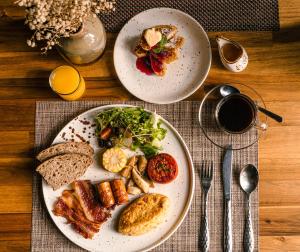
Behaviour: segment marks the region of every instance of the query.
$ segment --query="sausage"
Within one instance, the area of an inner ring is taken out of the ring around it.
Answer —
[[[99,194],[99,197],[101,202],[104,207],[108,208],[114,205],[115,203],[115,201],[111,187],[109,182],[105,181],[97,185],[97,189]]]
[[[120,205],[128,202],[128,194],[126,190],[125,185],[122,179],[116,179],[110,182],[111,184],[112,191],[115,199],[115,202]]]

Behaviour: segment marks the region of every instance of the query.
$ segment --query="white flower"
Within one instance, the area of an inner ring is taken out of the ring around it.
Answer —
[[[50,49],[55,45],[59,43],[59,38],[64,37],[69,37],[71,33],[77,32],[83,21],[90,13],[94,15],[104,12],[114,11],[116,2],[115,0],[17,0],[15,3],[26,8],[26,17],[25,22],[31,30],[34,30],[35,32],[31,39],[27,40],[28,46],[35,47],[36,45],[36,41],[45,41],[46,45],[41,48],[42,52],[45,52]]]

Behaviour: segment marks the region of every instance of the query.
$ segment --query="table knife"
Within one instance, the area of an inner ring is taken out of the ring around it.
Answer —
[[[231,205],[231,194],[232,172],[232,146],[228,146],[226,150],[225,155],[223,160],[222,171],[223,188],[224,194],[224,242],[223,247],[224,252],[232,252],[232,226]]]

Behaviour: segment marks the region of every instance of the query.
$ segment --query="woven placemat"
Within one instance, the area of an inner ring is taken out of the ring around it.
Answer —
[[[160,7],[167,7],[181,10],[189,14],[193,17],[203,26],[206,31],[274,31],[279,30],[278,0],[195,0],[116,0],[117,4],[115,12],[108,14],[102,14],[101,19],[105,25],[106,29],[111,32],[118,32],[128,20],[140,12],[151,8]]]
[[[205,137],[199,127],[197,116],[198,114],[199,102],[184,101],[175,104],[167,105],[155,105],[142,102],[125,102],[128,104],[143,106],[152,111],[156,111],[166,119],[177,129],[184,139],[191,153],[194,162],[196,175],[195,192],[191,208],[184,222],[172,237],[153,251],[198,251],[198,238],[200,223],[201,189],[199,179],[198,168],[203,160],[213,160],[214,164],[214,181],[210,191],[208,208],[210,221],[211,239],[211,251],[217,252],[222,251],[223,231],[223,195],[220,171],[223,153],[222,150],[212,145]],[[49,146],[56,135],[65,124],[80,113],[94,107],[111,103],[113,102],[95,101],[63,102],[43,101],[36,103],[36,113],[35,136],[36,150]],[[34,172],[33,181],[32,237],[32,241],[31,245],[32,251],[42,252],[59,251],[83,251],[78,247],[71,242],[55,227],[50,218],[44,205],[43,198],[41,192],[41,177]],[[234,242],[233,251],[237,252],[242,250],[242,243],[245,208],[245,197],[238,185],[238,175],[241,168],[246,164],[251,163],[257,166],[258,158],[257,144],[248,149],[234,152],[232,199],[233,231],[233,240]],[[254,230],[255,244],[255,251],[258,251],[258,189],[253,193],[252,200],[252,214]]]

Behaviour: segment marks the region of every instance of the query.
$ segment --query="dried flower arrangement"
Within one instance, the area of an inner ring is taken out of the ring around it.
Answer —
[[[17,0],[15,3],[20,6],[26,7],[26,16],[25,23],[34,33],[31,38],[27,40],[28,46],[35,47],[39,41],[43,42],[40,50],[45,53],[55,45],[59,44],[59,39],[62,37],[68,37],[72,34],[76,33],[80,28],[85,18],[91,13],[95,15],[99,14],[100,12],[105,13],[115,10],[115,0]]]

